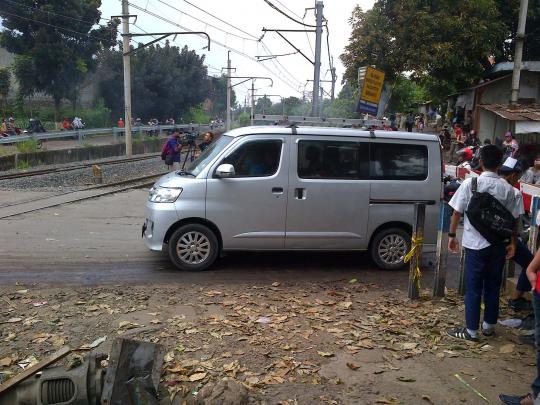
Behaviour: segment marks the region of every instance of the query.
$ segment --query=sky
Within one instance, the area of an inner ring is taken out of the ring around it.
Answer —
[[[236,69],[232,76],[264,76],[273,78],[273,86],[266,80],[257,80],[255,84],[256,94],[274,94],[286,97],[292,96],[301,97],[304,90],[309,91],[314,84],[305,82],[313,79],[313,65],[299,54],[285,56],[263,62],[257,62],[256,55],[281,54],[296,52],[277,33],[267,32],[259,43],[263,27],[269,29],[312,29],[295,23],[272,8],[263,0],[130,0],[130,14],[137,14],[136,24],[130,24],[130,32],[205,31],[212,39],[210,51],[203,49],[207,44],[207,40],[195,35],[178,35],[173,45],[186,46],[200,54],[204,53],[209,75],[220,75],[222,68],[227,66],[227,51],[231,49],[231,66]],[[355,6],[360,5],[365,11],[373,6],[374,0],[324,0],[324,17],[328,20],[330,51],[337,74],[336,95],[340,88],[344,70],[339,58],[349,40],[351,29],[348,21]],[[268,0],[280,9],[297,20],[303,20],[307,24],[315,24],[314,10],[304,10],[315,6],[315,0]],[[315,33],[283,33],[288,39],[308,57],[313,60],[313,51],[315,44]],[[121,14],[121,0],[102,0],[102,19]],[[323,34],[321,80],[330,80],[328,49],[325,30]],[[251,82],[234,86],[239,104],[244,104]],[[330,93],[332,83],[322,83],[326,92]],[[150,37],[140,37],[137,41],[146,42],[154,39]],[[233,85],[242,79],[232,79]],[[273,97],[273,102],[278,102],[280,97]],[[209,13],[223,21],[212,17]]]

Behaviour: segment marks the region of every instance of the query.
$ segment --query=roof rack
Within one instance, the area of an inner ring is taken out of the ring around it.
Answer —
[[[266,123],[270,122],[276,125],[283,125],[287,126],[291,125],[314,126],[354,127],[379,127],[385,125],[390,125],[390,120],[368,119],[359,119],[337,118],[313,117],[297,116],[277,115],[255,114],[253,118],[255,123],[260,122]]]

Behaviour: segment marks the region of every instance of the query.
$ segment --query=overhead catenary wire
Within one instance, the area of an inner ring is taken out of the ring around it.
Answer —
[[[244,40],[251,41],[255,41],[258,39],[250,34],[251,38],[249,38],[232,33],[214,25],[204,21],[178,8],[162,0],[157,0],[161,3],[195,20],[208,26],[218,30],[228,35],[230,35]]]
[[[61,30],[73,33],[78,34],[84,37],[94,39],[101,41],[109,41],[112,39],[108,39],[100,37],[87,33],[85,33],[68,28],[38,20],[33,18],[25,17],[4,11],[1,12],[4,14],[6,14],[16,18],[34,22],[40,24]]]
[[[305,24],[304,22],[300,21],[289,15],[285,12],[283,11],[268,0],[264,0],[269,6],[292,21],[303,26],[308,27],[316,28],[316,25]]]
[[[39,12],[57,16],[68,19],[89,24],[98,25],[100,25],[91,21],[81,19],[69,16],[55,12],[46,10],[44,10],[38,7],[34,7],[24,4],[11,0],[3,0],[20,7],[24,7],[29,10],[39,11]],[[106,18],[100,17],[100,20],[108,21],[112,21],[111,20],[110,18]]]
[[[138,10],[163,21],[189,32],[194,32],[190,29],[167,18],[153,12],[145,9],[137,5],[130,2],[129,5]],[[257,62],[255,58],[247,54],[232,47],[215,40],[216,39],[211,39],[211,43],[212,42],[219,46],[229,50],[234,53],[251,60]],[[280,75],[275,73],[269,68],[263,64],[260,64],[263,68],[277,77],[281,81],[290,88],[299,94],[301,92]]]

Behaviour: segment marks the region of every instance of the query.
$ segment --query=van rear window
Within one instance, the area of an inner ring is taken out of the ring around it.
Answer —
[[[426,146],[388,143],[380,143],[372,142],[370,149],[370,178],[376,180],[425,180],[428,176],[428,151]]]

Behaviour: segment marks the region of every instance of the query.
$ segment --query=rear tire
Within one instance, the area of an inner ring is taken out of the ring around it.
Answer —
[[[370,251],[372,259],[379,268],[387,270],[397,270],[403,268],[405,265],[404,258],[411,248],[411,237],[408,232],[400,228],[387,228],[379,231],[374,237],[371,244]]]
[[[169,256],[171,261],[178,269],[186,271],[202,271],[207,269],[214,263],[218,256],[219,252],[219,244],[217,238],[212,230],[205,226],[200,224],[187,224],[182,226],[174,232],[169,240],[168,249]]]

